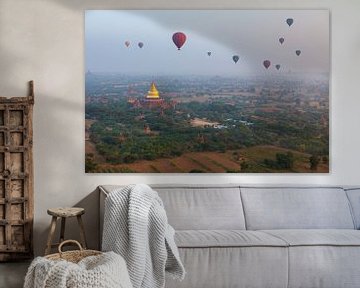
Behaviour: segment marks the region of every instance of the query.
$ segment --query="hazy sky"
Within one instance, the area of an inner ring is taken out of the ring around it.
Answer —
[[[324,73],[329,72],[329,12],[325,10],[121,10],[88,10],[85,15],[86,69],[96,72],[118,72],[126,74],[149,74],[154,76],[171,74],[222,75],[246,75],[270,73],[279,73],[275,68],[276,63],[281,65],[281,73],[293,72],[316,73]],[[186,33],[187,41],[179,52],[172,41],[172,34],[179,31]],[[262,65],[263,60],[270,60],[272,64],[267,72]],[[294,23],[290,28],[286,23],[286,18],[294,18]],[[241,58],[236,65],[232,60],[232,55],[237,55]],[[298,57],[294,52],[299,48],[303,53]],[[143,42],[145,46],[141,49],[137,46],[138,42]],[[279,37],[285,38],[284,44],[280,46]],[[128,49],[125,45],[125,41],[132,42]],[[206,51],[212,51],[212,56],[208,56]]]

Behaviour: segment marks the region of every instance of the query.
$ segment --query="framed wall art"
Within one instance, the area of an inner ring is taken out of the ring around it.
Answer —
[[[86,51],[85,90],[85,171],[91,173],[329,173],[329,74],[330,70],[329,43],[329,11],[324,10],[105,10],[88,10],[85,14],[85,47]]]

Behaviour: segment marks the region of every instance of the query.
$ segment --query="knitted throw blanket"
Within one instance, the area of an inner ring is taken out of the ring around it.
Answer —
[[[29,268],[25,278],[24,288],[87,288],[91,287],[104,288],[132,288],[132,287],[124,259],[120,256],[112,252],[104,253],[102,255],[86,257],[77,264],[62,260],[58,261],[50,260],[43,257],[38,257],[34,259]]]
[[[134,288],[160,288],[165,287],[165,271],[170,274],[173,278],[181,280],[185,277],[185,272],[179,256],[178,249],[174,240],[174,229],[168,224],[166,213],[164,209],[162,201],[156,191],[152,190],[149,186],[142,184],[125,187],[109,194],[105,201],[105,208],[102,251],[113,251],[121,255],[126,261],[131,281]]]

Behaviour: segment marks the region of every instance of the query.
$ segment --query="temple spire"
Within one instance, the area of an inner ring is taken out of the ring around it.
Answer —
[[[158,91],[154,82],[152,82],[150,88],[146,97],[146,99],[160,99],[160,96]]]

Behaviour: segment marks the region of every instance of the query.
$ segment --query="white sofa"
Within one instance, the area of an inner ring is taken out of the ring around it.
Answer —
[[[243,288],[318,288],[351,288],[360,287],[360,231],[360,189],[355,188],[347,190],[340,187],[258,187],[236,185],[222,186],[187,186],[177,185],[161,186],[157,185],[152,187],[158,192],[164,203],[169,222],[176,230],[176,239],[187,274],[184,282],[177,282],[169,279],[166,284],[166,288]],[[103,213],[103,201],[117,186],[100,186],[100,218]]]

